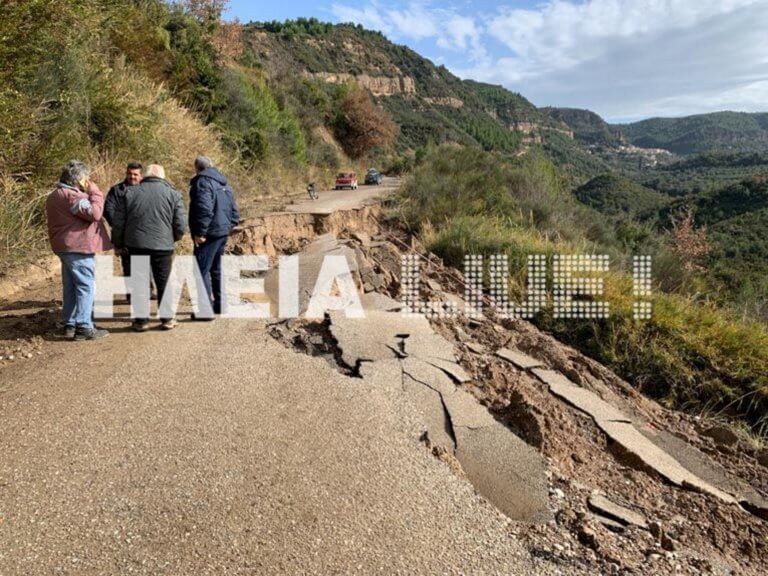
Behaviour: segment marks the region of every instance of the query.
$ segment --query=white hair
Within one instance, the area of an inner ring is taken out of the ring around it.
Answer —
[[[145,173],[145,177],[155,177],[165,179],[166,176],[164,167],[158,164],[152,164],[146,167]]]

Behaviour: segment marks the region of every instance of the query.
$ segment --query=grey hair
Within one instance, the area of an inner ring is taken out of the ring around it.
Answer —
[[[195,160],[195,168],[197,172],[201,172],[209,168],[212,168],[214,165],[213,161],[207,156],[198,156]]]
[[[164,167],[158,164],[152,164],[147,167],[144,175],[147,177],[155,177],[165,179],[166,176]]]
[[[81,161],[73,160],[67,163],[63,170],[60,178],[60,182],[69,186],[77,187],[82,180],[90,178],[91,172],[90,167]]]

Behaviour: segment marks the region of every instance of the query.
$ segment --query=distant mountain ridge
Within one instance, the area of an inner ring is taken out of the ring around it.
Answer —
[[[575,133],[577,139],[586,144],[609,145],[629,144],[640,148],[663,149],[682,156],[709,153],[758,153],[768,151],[768,113],[751,113],[726,111],[675,118],[652,118],[628,124],[609,124],[598,115],[588,110],[564,108],[543,108],[551,117],[567,124]]]
[[[391,42],[381,33],[350,24],[330,24],[311,19],[283,22],[255,22],[246,26],[246,42],[254,64],[277,82],[286,85],[298,78],[318,83],[327,94],[330,87],[353,81],[370,92],[400,128],[396,143],[399,152],[414,150],[427,144],[451,142],[506,154],[522,154],[531,146],[540,146],[563,168],[581,182],[613,168],[625,170],[643,170],[672,162],[676,157],[706,153],[747,153],[768,151],[768,114],[726,112],[678,118],[655,118],[629,124],[611,124],[590,110],[550,107],[538,108],[522,95],[504,87],[458,78],[445,67],[435,64],[408,47]]]
[[[578,140],[589,145],[603,145],[616,146],[625,143],[622,133],[617,127],[611,125],[596,113],[585,109],[545,107],[540,110],[552,118],[565,124],[571,129]]]
[[[641,147],[664,148],[677,154],[684,155],[712,152],[760,152],[768,150],[768,113],[751,113],[726,111],[678,118],[654,118],[617,127],[631,143]]]

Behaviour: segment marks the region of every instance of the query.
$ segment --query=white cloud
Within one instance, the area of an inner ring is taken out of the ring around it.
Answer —
[[[403,9],[383,8],[376,2],[372,2],[364,7],[358,7],[333,3],[330,10],[339,21],[361,24],[368,28],[381,31],[396,38],[408,39],[417,41],[438,36],[439,28],[437,21],[437,14],[421,3],[413,2]]]
[[[464,16],[444,8],[433,8],[428,3],[413,1],[401,8],[383,7],[376,1],[362,7],[358,7],[341,4],[332,4],[331,10],[338,21],[358,23],[369,28],[381,31],[396,40],[412,40],[417,42],[428,39],[433,39],[439,48],[446,50],[465,54],[470,61],[477,62],[485,59],[487,55],[482,43],[483,32],[473,17]]]
[[[467,53],[472,60],[478,62],[484,62],[488,56],[482,42],[482,30],[477,24],[474,18],[462,15],[452,14],[447,19],[442,25],[443,31],[442,35],[437,39],[437,45],[444,49],[461,51]]]
[[[607,117],[635,117],[653,115],[678,115],[723,109],[759,110],[768,108],[768,41],[764,40],[768,22],[768,0],[550,0],[528,10],[501,5],[491,14],[472,14],[442,5],[437,7],[424,0],[394,7],[373,2],[358,6],[333,4],[333,12],[339,20],[353,21],[380,30],[396,40],[431,41],[444,52],[448,66],[460,76],[502,84],[529,97],[537,105],[588,107]]]
[[[426,38],[430,38],[434,37],[438,34],[439,26],[436,20],[436,14],[420,4],[413,3],[403,10],[386,10],[386,16],[397,31],[400,36],[418,41]]]
[[[682,115],[726,109],[754,111],[767,109],[768,47],[764,32],[768,26],[768,3],[763,0],[591,0],[581,3],[557,0],[533,10],[501,10],[488,24],[489,33],[509,49],[509,53],[481,66],[453,67],[459,75],[503,84],[522,93],[538,105],[552,105],[590,108],[608,118]]]
[[[534,10],[524,9],[502,9],[489,23],[489,34],[507,46],[514,54],[517,74],[520,78],[542,75],[553,70],[568,68],[606,55],[624,40],[636,40],[666,32],[684,34],[716,16],[726,16],[739,9],[752,5],[765,4],[764,0],[593,0],[581,3],[563,0],[554,0]],[[652,53],[656,47],[647,44],[646,49]]]
[[[377,30],[389,35],[393,34],[393,29],[390,22],[386,21],[384,16],[375,3],[365,7],[360,8],[339,4],[332,4],[331,10],[338,21],[360,24],[369,29],[373,30]]]

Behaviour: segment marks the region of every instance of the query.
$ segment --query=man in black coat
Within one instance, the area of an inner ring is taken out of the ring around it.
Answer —
[[[116,207],[112,232],[114,245],[119,248],[127,248],[132,256],[149,256],[152,275],[156,284],[158,295],[158,303],[162,302],[172,267],[175,243],[181,239],[186,231],[186,213],[181,196],[165,179],[165,172],[162,166],[152,165],[147,168],[145,176],[141,183],[137,186],[128,187]],[[133,325],[134,330],[142,332],[148,330],[148,319],[135,319]],[[162,318],[162,328],[166,330],[173,329],[176,325],[174,318]]]
[[[214,166],[209,158],[202,156],[195,159],[195,168],[197,175],[192,179],[190,191],[189,225],[195,246],[194,252],[214,313],[221,314],[223,307],[221,279],[221,262],[230,232],[239,222],[239,213],[233,190],[228,184],[227,180]]]
[[[109,224],[111,228],[113,226],[114,216],[117,205],[124,197],[125,191],[128,187],[135,186],[141,183],[143,166],[137,162],[132,162],[127,165],[126,170],[125,179],[111,187],[106,198],[104,208],[104,218]],[[130,276],[130,256],[127,249],[118,250],[121,259],[121,263],[124,276]]]

